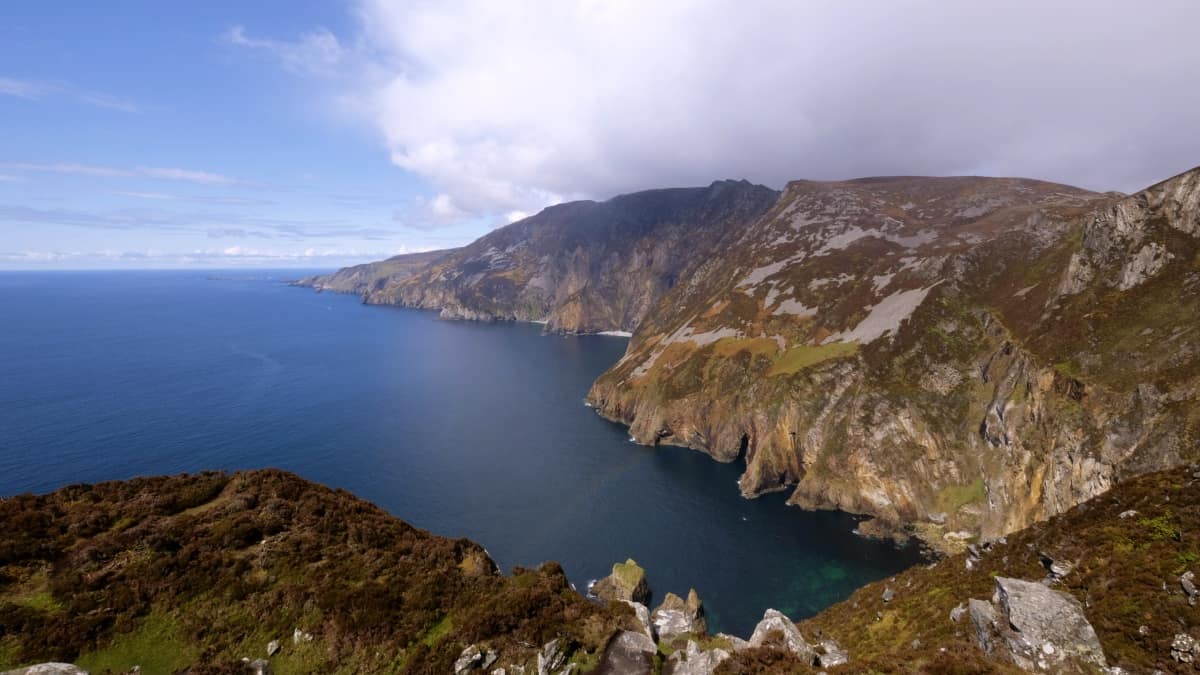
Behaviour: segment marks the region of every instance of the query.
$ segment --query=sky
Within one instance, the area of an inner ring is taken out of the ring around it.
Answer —
[[[404,253],[456,246],[556,202],[740,177],[779,188],[792,179],[832,180],[875,175],[1017,175],[1128,193],[1200,164],[1200,3],[1193,0],[969,3],[904,0],[825,1],[623,0],[290,0],[178,2],[123,0],[105,3],[13,0],[0,4],[0,269],[335,267]]]

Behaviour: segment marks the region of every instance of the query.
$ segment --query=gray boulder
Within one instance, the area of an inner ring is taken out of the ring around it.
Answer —
[[[48,662],[29,666],[12,670],[4,671],[1,675],[89,675],[88,671],[83,670],[72,664],[53,662]]]
[[[1171,657],[1176,661],[1182,663],[1194,663],[1197,657],[1200,657],[1200,641],[1190,635],[1183,633],[1175,635],[1171,648]]]
[[[630,631],[622,631],[611,640],[606,648],[596,671],[596,675],[652,675],[654,668],[654,656],[657,651],[657,646],[651,638],[642,633]]]
[[[702,635],[707,632],[707,626],[703,614],[702,602],[693,588],[689,593],[686,601],[673,593],[667,593],[662,603],[651,615],[651,621],[655,632],[661,640],[668,641],[683,634]]]
[[[271,640],[267,646],[267,656],[270,657],[275,656],[281,649],[281,645],[279,640]]]
[[[847,651],[843,649],[833,640],[826,639],[821,641],[817,647],[816,665],[822,668],[827,668],[846,664],[849,660],[849,655]]]
[[[767,643],[779,639],[785,647],[804,663],[809,664],[813,663],[816,654],[812,646],[804,640],[795,624],[782,613],[773,609],[768,609],[764,614],[764,618],[758,623],[749,641],[749,646],[757,648]]]
[[[1194,580],[1195,576],[1193,571],[1187,571],[1181,576],[1180,581],[1181,586],[1188,598],[1188,604],[1195,605],[1200,595],[1200,591],[1195,584]]]
[[[969,601],[968,607],[980,647],[988,654],[1011,661],[1025,670],[1060,672],[1071,670],[1087,671],[1108,666],[1101,645],[1079,602],[1071,595],[1050,589],[1043,584],[1015,579],[996,577],[996,590],[991,603],[973,599]]]
[[[631,601],[645,604],[649,601],[650,593],[644,569],[639,566],[633,559],[627,559],[626,563],[618,563],[614,564],[610,575],[595,582],[589,589],[589,593],[608,602],[623,601]]]
[[[455,662],[454,667],[454,671],[455,675],[461,675],[472,670],[482,669],[483,665],[483,652],[478,645],[473,644],[466,647]]]
[[[567,658],[567,647],[562,639],[557,638],[544,645],[542,650],[537,657],[537,663],[538,675],[548,675],[559,670],[565,665]]]
[[[272,675],[273,672],[269,662],[265,659],[256,659],[245,664],[245,672],[251,675]]]
[[[685,650],[679,650],[673,653],[664,666],[663,671],[664,675],[712,675],[721,664],[732,655],[722,648],[715,648],[704,650],[693,640],[689,640]]]

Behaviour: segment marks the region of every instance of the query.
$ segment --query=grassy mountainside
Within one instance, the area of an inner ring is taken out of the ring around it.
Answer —
[[[417,529],[344,492],[321,487],[281,471],[267,470],[234,474],[211,473],[68,487],[46,496],[15,496],[0,502],[0,670],[32,662],[70,661],[97,672],[123,672],[138,664],[145,673],[194,672],[242,672],[241,657],[264,658],[269,640],[279,639],[283,650],[270,660],[275,673],[344,672],[446,673],[467,644],[484,642],[498,653],[497,665],[534,664],[540,646],[556,637],[573,646],[572,659],[587,661],[629,614],[598,607],[574,592],[556,563],[502,577],[482,548],[472,542],[435,536]],[[294,631],[311,634],[311,641],[293,641]]]
[[[835,508],[877,516],[884,530],[903,526],[939,546],[977,535],[994,538],[1055,514],[1103,491],[1123,477],[1196,459],[1200,454],[1200,378],[1200,170],[1194,170],[1129,197],[1022,179],[901,178],[791,183],[772,210],[699,272],[675,287],[636,332],[625,357],[596,381],[588,401],[607,417],[628,424],[638,442],[690,446],[723,461],[744,460],[743,494],[792,489],[791,503],[814,508]]]
[[[407,278],[414,275],[432,263],[455,251],[451,249],[399,255],[381,261],[343,268],[331,274],[308,277],[294,281],[291,285],[309,287],[319,291],[326,291],[364,295],[378,289],[389,281]]]

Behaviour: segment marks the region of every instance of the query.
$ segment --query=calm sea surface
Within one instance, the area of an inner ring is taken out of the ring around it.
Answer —
[[[444,322],[429,312],[362,306],[357,299],[284,286],[294,272],[178,272],[0,273],[0,495],[50,491],[65,484],[209,469],[280,467],[321,483],[347,489],[436,534],[468,537],[483,544],[503,568],[558,559],[579,587],[607,573],[612,563],[632,556],[647,569],[654,597],[695,587],[705,602],[711,630],[747,635],[768,606],[801,619],[845,597],[859,584],[894,573],[917,561],[916,553],[853,536],[854,520],[840,513],[807,513],[785,505],[782,493],[744,501],[737,492],[738,467],[719,464],[692,450],[634,446],[622,427],[602,420],[581,402],[592,380],[624,353],[625,338],[542,336],[538,325]]]

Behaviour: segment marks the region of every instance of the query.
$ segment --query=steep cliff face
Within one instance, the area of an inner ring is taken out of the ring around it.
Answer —
[[[663,189],[620,196],[604,202],[577,202],[551,207],[534,216],[494,231],[462,249],[453,251],[413,275],[389,277],[365,291],[366,302],[443,310],[442,317],[481,320],[546,321],[548,330],[569,332],[632,331],[679,279],[686,277],[730,236],[770,208],[778,193],[746,182],[723,181],[704,188]]]
[[[921,535],[936,542],[960,532],[995,537],[1064,510],[1103,491],[1124,476],[1175,465],[1199,455],[1197,302],[1200,298],[1200,171],[1192,171],[1127,198],[1023,179],[905,178],[791,184],[770,211],[673,289],[636,331],[626,356],[595,383],[588,400],[601,414],[629,425],[636,441],[690,446],[723,461],[744,460],[741,488],[747,496],[790,487],[792,504],[873,514],[889,524],[914,524]]]
[[[326,291],[364,295],[376,290],[389,281],[408,278],[426,268],[430,264],[454,252],[454,249],[398,255],[381,261],[343,268],[332,274],[307,277],[293,282],[292,285],[310,287],[318,291]]]

